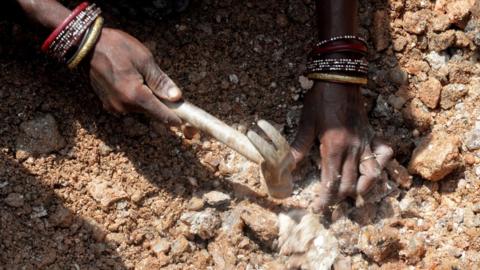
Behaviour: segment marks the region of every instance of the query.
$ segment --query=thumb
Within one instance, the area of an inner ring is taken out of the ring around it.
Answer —
[[[148,61],[147,64],[139,68],[140,73],[143,75],[146,84],[152,91],[157,97],[173,102],[179,101],[182,97],[182,92],[180,89],[166,73],[164,73],[156,63],[154,59]]]
[[[291,146],[291,151],[293,156],[295,160],[295,164],[299,163],[309,151],[316,137],[315,134],[315,124],[310,114],[304,109],[299,125],[299,128],[294,141]]]

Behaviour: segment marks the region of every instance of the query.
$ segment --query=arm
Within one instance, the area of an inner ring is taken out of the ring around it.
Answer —
[[[91,85],[102,101],[105,108],[116,113],[139,112],[145,113],[162,122],[170,124],[178,124],[182,121],[163,104],[162,99],[174,102],[181,99],[182,93],[176,85],[158,66],[152,54],[143,44],[133,37],[119,30],[104,28],[89,60]],[[51,30],[61,23],[70,14],[70,10],[54,0],[16,0],[28,16],[41,25]]]
[[[354,84],[335,83],[324,81],[315,81],[313,88],[306,95],[299,129],[292,147],[292,153],[298,163],[306,155],[314,142],[318,138],[320,142],[321,168],[322,168],[321,187],[312,205],[314,210],[318,212],[323,211],[329,206],[347,197],[355,198],[366,193],[379,176],[383,167],[392,155],[392,150],[373,138],[374,133],[370,126],[363,102],[359,86]],[[357,0],[316,0],[317,21],[319,40],[324,40],[336,36],[357,34]],[[335,53],[329,56],[333,58],[345,57],[344,53]],[[371,158],[374,154],[378,154],[377,159]]]

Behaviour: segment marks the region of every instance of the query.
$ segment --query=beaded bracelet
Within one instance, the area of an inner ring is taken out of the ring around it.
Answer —
[[[76,68],[85,57],[93,48],[100,37],[104,21],[102,17],[98,17],[95,21],[94,24],[88,34],[87,40],[85,42],[83,46],[78,49],[78,53],[74,56],[68,64],[68,69],[72,69]]]
[[[353,35],[344,35],[342,36],[336,36],[326,40],[321,41],[315,44],[316,47],[319,47],[332,42],[340,40],[353,40],[362,42],[366,47],[367,45],[367,44],[366,40],[361,37]]]

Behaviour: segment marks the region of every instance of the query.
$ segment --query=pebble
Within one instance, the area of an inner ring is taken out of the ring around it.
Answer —
[[[367,257],[376,262],[379,263],[389,258],[394,257],[398,254],[400,248],[399,235],[398,231],[392,228],[387,227],[377,228],[372,225],[368,225],[361,230],[359,238],[358,247]]]
[[[16,193],[10,193],[4,200],[6,204],[12,207],[20,207],[24,205],[24,196],[20,194]]]
[[[433,33],[429,36],[429,49],[435,51],[439,52],[445,50],[453,45],[454,45],[455,39],[455,30],[448,30],[448,31],[437,34]]]
[[[125,199],[128,199],[128,194],[124,191],[117,185],[108,181],[99,178],[95,178],[88,184],[87,189],[91,196],[104,207],[107,207],[118,201]]]
[[[392,95],[389,96],[387,102],[393,107],[398,110],[400,110],[406,102],[406,101],[403,97],[397,96],[392,94]]]
[[[402,110],[402,114],[405,119],[412,125],[418,129],[418,130],[423,131],[428,130],[432,121],[432,116],[428,110],[428,109],[418,98],[414,98],[411,102],[408,102]]]
[[[31,219],[38,218],[46,217],[48,214],[46,210],[43,205],[39,205],[41,206],[32,207],[32,212],[30,215]]]
[[[100,154],[100,155],[105,156],[106,156],[112,152],[114,150],[111,147],[104,142],[100,142],[99,147],[98,145],[98,150]]]
[[[397,66],[394,68],[390,69],[390,70],[388,74],[391,81],[400,86],[405,84],[408,83],[408,75],[403,69],[398,66]]]
[[[181,215],[180,220],[182,222],[189,227],[189,232],[194,235],[198,235],[201,238],[205,240],[212,238],[216,235],[217,231],[216,229],[221,225],[221,220],[218,214],[215,210],[211,208],[207,208],[201,212],[186,212]]]
[[[230,74],[229,77],[229,81],[234,84],[238,84],[239,83],[239,79],[237,75],[235,74]]]
[[[432,19],[432,23],[431,28],[432,26],[433,31],[438,32],[442,32],[446,30],[447,30],[450,25],[450,20],[448,15],[444,14],[438,14]]]
[[[190,250],[190,244],[188,240],[183,235],[179,235],[176,240],[171,244],[171,248],[170,253],[172,256],[178,256]]]
[[[457,101],[468,93],[468,91],[467,87],[463,84],[452,83],[447,85],[443,87],[441,94],[441,98],[440,103],[441,108],[446,110],[452,108],[457,102]]]
[[[58,205],[54,213],[49,217],[49,221],[53,226],[68,227],[72,224],[74,217],[73,213],[68,209],[62,205]]]
[[[436,78],[430,77],[427,81],[420,83],[417,87],[418,96],[421,101],[428,107],[432,109],[436,108],[440,99],[441,92],[442,90],[442,86],[440,82]]]
[[[189,201],[187,207],[188,210],[194,211],[198,211],[202,209],[204,207],[205,203],[203,199],[196,196],[193,196]]]
[[[478,166],[475,166],[474,171],[476,176],[480,178],[480,165],[476,165]]]
[[[412,183],[412,176],[409,174],[407,169],[400,164],[398,162],[396,159],[394,159],[388,163],[386,167],[387,171],[389,175],[392,179],[393,180],[402,187],[405,188],[410,188]]]
[[[159,254],[161,253],[166,254],[170,251],[171,245],[171,244],[167,239],[163,238],[158,238],[151,243],[151,248],[154,253]]]
[[[304,76],[299,76],[298,80],[302,89],[307,90],[312,88],[314,83],[315,82],[311,80]]]
[[[418,174],[424,178],[431,181],[437,181],[442,179],[447,175],[460,166],[460,161],[459,147],[460,141],[454,136],[441,132],[434,132],[424,138],[414,151],[408,168],[409,172],[413,174]]]
[[[21,133],[16,140],[16,157],[21,160],[23,160],[31,156],[46,154],[62,149],[66,144],[65,140],[59,132],[57,123],[54,117],[50,113],[45,115],[36,117],[29,121],[24,122],[20,125]]]
[[[465,135],[465,139],[464,143],[468,150],[472,151],[480,149],[480,129],[476,128],[474,128]]]
[[[449,57],[445,52],[441,52],[431,51],[425,58],[432,68],[433,69],[438,70],[442,68],[442,67],[446,67]]]
[[[224,193],[219,191],[211,191],[209,192],[204,194],[203,197],[204,199],[209,205],[214,206],[220,206],[228,204],[231,200],[231,199],[230,195]]]
[[[400,256],[409,264],[413,265],[421,261],[424,256],[426,252],[425,243],[425,241],[423,237],[419,235],[415,235],[415,236],[407,240],[406,244],[402,250],[400,252]]]
[[[409,11],[405,12],[404,17],[403,16],[404,22],[403,27],[407,32],[415,34],[421,34],[425,32],[428,23],[425,12],[422,11],[414,12]]]
[[[406,37],[400,35],[394,39],[393,42],[393,49],[398,52],[403,51],[408,42]]]
[[[10,183],[7,181],[2,181],[4,182],[0,182],[0,189],[5,187]]]
[[[277,216],[273,213],[262,207],[256,204],[246,202],[239,205],[241,212],[241,217],[245,224],[247,226],[251,229],[255,236],[263,242],[269,245],[273,244],[274,240],[277,238],[278,232]]]

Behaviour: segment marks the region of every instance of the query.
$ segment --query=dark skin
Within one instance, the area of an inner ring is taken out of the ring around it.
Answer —
[[[392,149],[378,140],[374,138],[374,133],[369,123],[359,86],[351,84],[332,83],[321,81],[316,81],[305,97],[303,110],[299,129],[292,145],[292,152],[297,163],[306,155],[317,138],[320,142],[321,168],[321,187],[312,205],[312,209],[316,212],[322,212],[328,207],[348,197],[357,199],[359,195],[365,195],[380,176],[382,170],[393,155]],[[319,41],[335,36],[357,34],[357,0],[316,0],[316,7]],[[378,156],[374,159],[369,159],[374,153]]]
[[[355,85],[333,83],[317,81],[305,97],[304,107],[297,136],[292,145],[292,153],[297,163],[306,155],[316,139],[320,140],[320,153],[322,157],[322,183],[317,197],[312,206],[315,211],[321,212],[331,205],[347,197],[355,198],[366,193],[378,178],[381,171],[393,154],[391,148],[376,140],[369,124],[359,87]],[[140,112],[150,115],[155,119],[171,125],[181,124],[181,120],[161,102],[165,100],[173,102],[180,100],[183,93],[170,78],[160,69],[150,51],[138,40],[126,33],[105,27],[90,59],[89,70],[91,85],[102,101],[104,108],[114,113]],[[318,32],[320,40],[339,35],[356,34],[357,30],[356,14],[357,0],[316,0]],[[19,4],[32,19],[49,29],[53,29],[69,15],[70,11],[55,0],[16,0]],[[375,159],[365,159],[374,153],[378,155]]]

